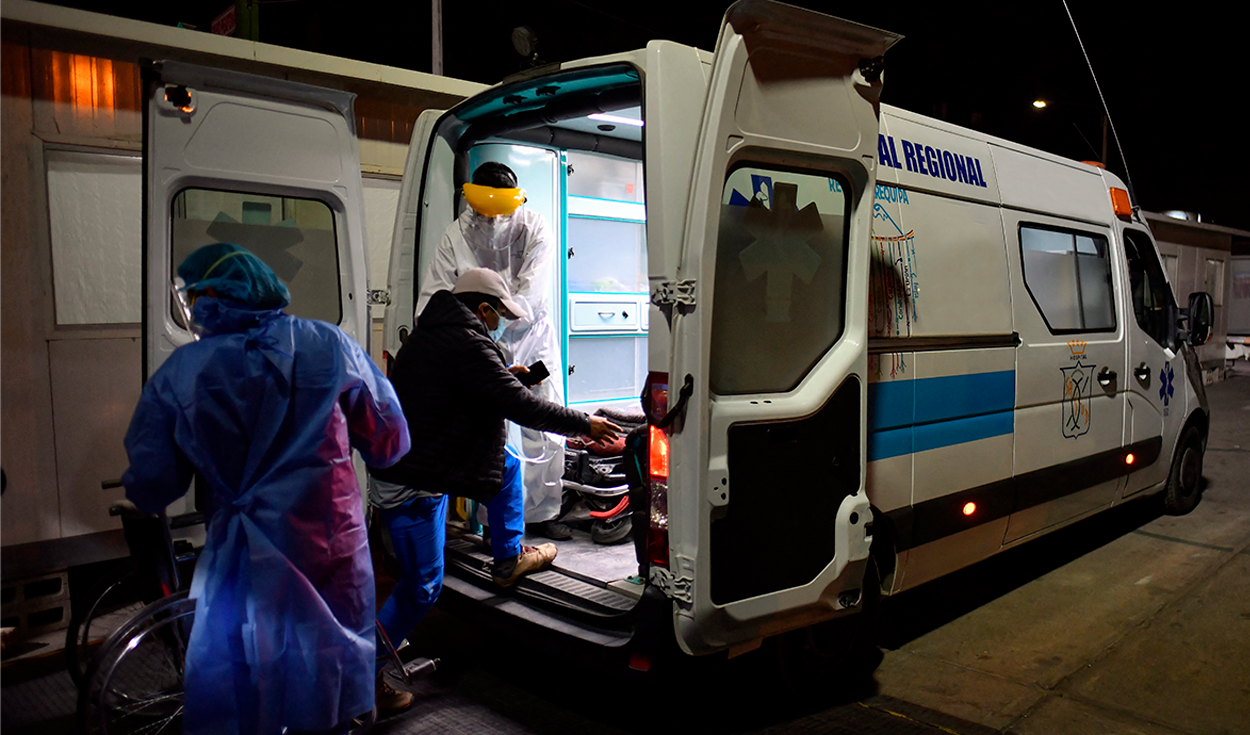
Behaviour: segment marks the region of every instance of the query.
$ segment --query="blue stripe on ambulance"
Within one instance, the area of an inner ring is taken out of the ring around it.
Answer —
[[[867,459],[873,461],[1010,434],[1014,432],[1015,371],[1004,371],[871,383],[868,387],[868,436]]]

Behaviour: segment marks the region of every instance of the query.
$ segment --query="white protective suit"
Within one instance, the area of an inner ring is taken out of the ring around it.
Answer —
[[[528,366],[540,360],[547,366],[551,376],[534,390],[540,397],[563,405],[563,371],[560,342],[551,295],[557,245],[543,216],[522,206],[510,215],[487,218],[468,206],[444,234],[424,276],[415,312],[419,315],[432,295],[439,290],[451,290],[460,274],[472,268],[486,267],[503,275],[514,298],[523,302],[531,314],[529,320],[510,321],[499,343],[513,364]],[[564,437],[509,424],[509,442],[523,459],[526,523],[538,523],[555,519],[561,513]]]

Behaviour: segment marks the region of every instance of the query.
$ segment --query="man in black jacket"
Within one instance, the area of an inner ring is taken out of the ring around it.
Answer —
[[[556,555],[555,545],[523,546],[524,520],[520,461],[506,449],[506,419],[525,426],[566,435],[611,440],[621,429],[612,422],[538,398],[515,377],[525,367],[509,368],[490,333],[499,331],[504,318],[526,318],[525,308],[513,300],[500,274],[481,267],[461,274],[453,290],[435,292],[418,318],[416,328],[397,355],[389,376],[403,407],[412,440],[412,450],[389,469],[372,468],[370,499],[388,525],[403,575],[377,618],[392,641],[402,640],[426,614],[441,592],[447,495],[468,497],[486,504],[490,520],[495,582],[506,587],[515,584],[521,575],[547,567]]]

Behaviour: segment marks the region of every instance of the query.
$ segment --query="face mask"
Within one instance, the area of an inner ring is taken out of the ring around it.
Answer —
[[[507,319],[506,319],[491,307],[490,307],[488,303],[487,308],[498,315],[498,323],[497,327],[489,332],[489,334],[496,343],[500,342],[507,326]]]

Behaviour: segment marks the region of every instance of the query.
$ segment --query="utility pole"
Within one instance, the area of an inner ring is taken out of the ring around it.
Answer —
[[[443,76],[442,30],[442,0],[431,0],[432,39],[432,74]]]

